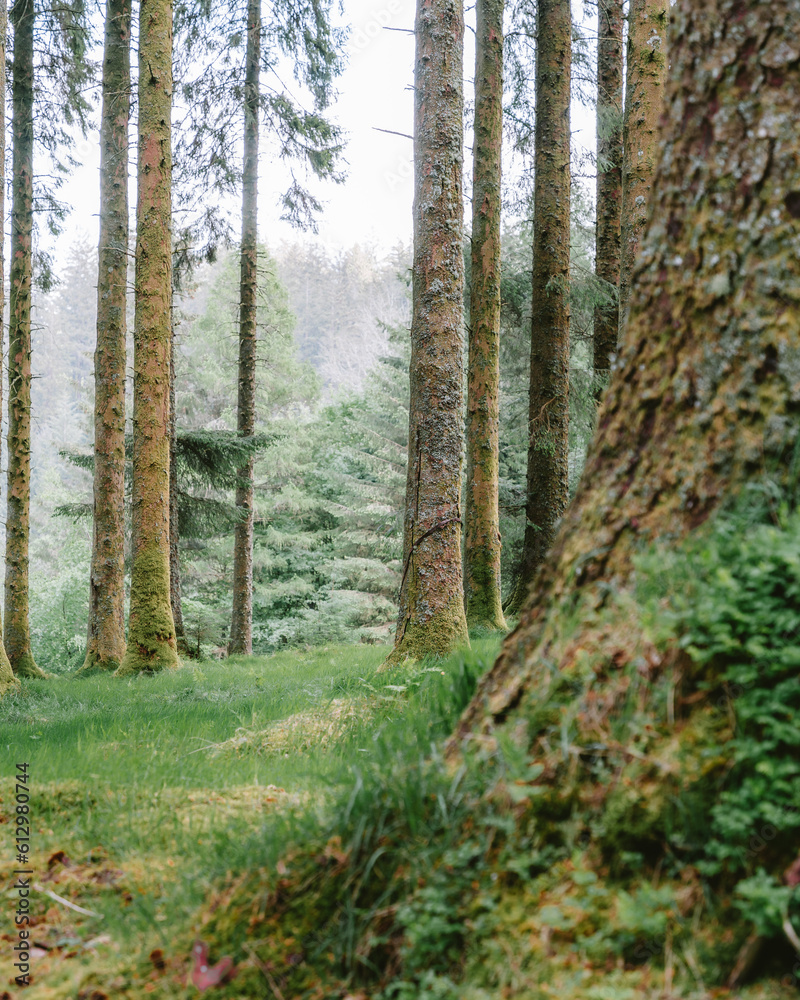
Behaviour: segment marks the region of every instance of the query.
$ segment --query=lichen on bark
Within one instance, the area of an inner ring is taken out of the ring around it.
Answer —
[[[788,459],[798,448],[797,408],[800,403],[800,259],[795,251],[800,235],[800,38],[794,0],[749,5],[739,0],[709,0],[701,9],[691,0],[679,0],[662,148],[649,220],[634,275],[624,339],[579,488],[546,561],[536,579],[519,624],[461,720],[456,740],[517,724],[554,676],[580,669],[582,645],[612,591],[627,593],[634,584],[632,556],[660,539],[676,545],[750,485],[769,477],[771,486],[796,488],[796,469]],[[622,618],[605,639],[625,659],[639,639]],[[563,635],[565,610],[576,627]]]
[[[595,273],[604,286],[605,300],[594,309],[594,347],[595,395],[600,397],[609,376],[611,360],[617,349],[619,324],[619,290],[621,250],[622,164],[623,150],[622,119],[623,109],[623,0],[598,0],[597,110],[596,261]]]
[[[8,475],[4,628],[4,646],[14,673],[26,677],[44,677],[44,673],[36,664],[31,651],[29,617],[29,563],[31,432],[31,310],[33,208],[34,0],[16,0],[11,13],[14,35],[12,90],[13,188],[11,241],[9,340],[8,374],[9,380]]]
[[[130,114],[130,0],[107,0],[102,90],[100,227],[97,294],[97,344],[95,352],[95,420],[93,506],[93,540],[90,579],[89,623],[86,657],[80,673],[117,670],[125,652],[124,593],[124,522],[126,319],[128,248],[128,130]]]
[[[172,10],[171,0],[143,0],[140,12],[139,67],[139,131],[136,264],[135,283],[132,539],[133,558],[127,650],[116,675],[158,671],[179,666],[170,600],[169,537],[169,387],[172,255],[171,238],[171,188]]]
[[[462,176],[463,152],[463,8],[453,0],[418,0],[415,29],[415,171],[413,293],[410,376],[409,449],[404,516],[403,569],[395,647],[387,663],[445,653],[469,641],[463,602],[460,493],[463,439],[463,296],[464,290]]]
[[[501,164],[503,108],[503,0],[478,0],[477,9],[471,258],[469,350],[467,397],[464,580],[466,614],[469,628],[506,629],[500,598],[500,570],[501,542],[499,526],[499,383]]]
[[[570,100],[572,19],[569,0],[537,0],[537,26],[534,224],[532,284],[532,306],[526,502],[526,523],[521,561],[505,611],[516,615],[525,602],[528,587],[551,544],[556,525],[568,504],[568,469],[570,285]]]
[[[659,122],[663,107],[668,64],[668,43],[670,8],[669,0],[631,0],[628,21],[627,59],[623,140],[620,283],[619,294],[619,321],[621,332],[626,321],[632,275],[641,237],[648,218],[651,192],[659,155]]]

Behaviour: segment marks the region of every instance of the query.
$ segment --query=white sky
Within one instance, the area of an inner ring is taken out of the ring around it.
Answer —
[[[376,130],[385,129],[410,135],[413,129],[413,35],[398,29],[413,29],[415,0],[344,0],[344,21],[351,25],[346,70],[338,82],[339,97],[331,111],[347,135],[347,179],[341,186],[327,183],[314,189],[326,207],[319,221],[319,239],[334,249],[358,242],[376,244],[378,249],[386,250],[399,241],[411,241],[413,189],[411,139]],[[58,260],[79,235],[96,244],[98,236],[97,201],[99,194],[99,143],[92,137],[78,142],[77,152],[84,165],[64,184],[60,197],[74,208],[63,233],[53,248]],[[259,237],[270,245],[305,238],[280,219],[276,199],[287,186],[288,170],[269,155],[269,138],[264,136],[261,143]],[[573,143],[592,150],[594,146],[594,113],[575,104],[572,111]],[[466,98],[471,101],[474,54],[473,33],[467,30],[465,52]],[[469,177],[469,152],[465,149],[465,172]],[[467,20],[474,19],[474,9],[468,10]]]

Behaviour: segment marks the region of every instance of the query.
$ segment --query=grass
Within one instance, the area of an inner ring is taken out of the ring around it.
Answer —
[[[0,828],[7,836],[0,873],[4,887],[13,884],[13,764],[29,763],[33,879],[41,887],[99,915],[85,916],[39,891],[34,895],[34,973],[27,997],[75,996],[75,984],[84,972],[163,949],[192,928],[198,909],[224,875],[276,860],[291,840],[302,840],[304,822],[325,811],[332,794],[359,769],[386,755],[413,760],[450,729],[469,694],[475,676],[493,661],[499,639],[475,640],[466,675],[463,655],[440,664],[378,672],[386,648],[371,646],[334,646],[280,653],[268,658],[232,658],[222,663],[189,664],[176,673],[125,680],[99,676],[25,682],[21,691],[0,701],[0,743],[7,766],[0,782]],[[0,930],[0,997],[12,965],[11,948],[16,939],[11,922]]]

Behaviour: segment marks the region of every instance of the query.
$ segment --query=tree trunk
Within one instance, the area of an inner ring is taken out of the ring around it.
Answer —
[[[7,506],[4,643],[13,671],[17,676],[43,677],[45,673],[35,664],[30,645],[29,614],[29,577],[31,373],[31,306],[33,195],[34,6],[32,0],[15,0],[11,15],[14,31],[14,51],[12,84],[13,186],[10,285],[9,369],[8,488]]]
[[[458,645],[468,643],[462,579],[460,489],[463,440],[463,231],[462,180],[463,146],[463,8],[453,0],[419,0],[416,13],[414,254],[413,267],[408,465],[404,518],[404,551],[399,613],[394,649],[387,663],[429,655],[445,655]]]
[[[5,108],[6,90],[6,61],[7,9],[6,0],[0,0],[0,107]],[[3,391],[2,365],[4,341],[5,267],[4,239],[0,239],[0,413],[2,413]],[[0,626],[0,696],[10,689],[15,688],[20,684],[14,674],[3,644],[2,630]],[[5,136],[5,129],[0,129],[0,220],[4,231],[5,217],[5,153],[6,149]],[[0,452],[3,445],[0,439]]]
[[[625,327],[632,275],[641,237],[649,215],[649,202],[659,155],[659,121],[663,108],[668,62],[668,34],[670,10],[669,0],[630,0],[623,144],[621,242],[622,248],[619,302],[620,332]]]
[[[612,355],[616,352],[618,342],[619,314],[618,292],[620,275],[621,249],[622,160],[623,152],[622,129],[623,79],[623,0],[598,0],[597,192],[596,253],[596,275],[606,286],[609,301],[597,306],[594,313],[594,369],[596,380],[595,393],[599,400],[608,380]]]
[[[526,523],[521,564],[506,610],[515,615],[525,602],[527,590],[552,541],[556,524],[568,505],[568,467],[570,280],[570,130],[571,14],[569,0],[538,0],[537,28],[534,223],[532,286],[532,326],[529,405]]]
[[[140,15],[139,63],[139,133],[135,294],[133,453],[133,558],[127,650],[117,676],[178,667],[175,631],[170,602],[169,531],[169,380],[171,312],[171,189],[172,0],[142,0]]]
[[[175,629],[177,648],[182,653],[187,650],[182,611],[179,540],[180,539],[177,470],[177,418],[175,404],[175,330],[172,322],[170,333],[169,423],[170,430],[169,478],[170,570],[170,601]]]
[[[106,13],[101,132],[101,161],[100,226],[97,305],[97,344],[95,354],[95,438],[93,543],[91,568],[88,642],[83,671],[114,671],[120,666],[125,652],[124,607],[124,498],[125,438],[126,318],[129,226],[128,221],[128,132],[130,112],[130,44],[131,0],[108,0]]]
[[[244,105],[245,121],[242,216],[242,237],[240,259],[240,321],[237,429],[242,436],[254,435],[255,424],[258,262],[257,255],[257,199],[260,75],[261,11],[260,0],[248,0],[248,25]],[[237,472],[241,481],[236,492],[236,505],[247,515],[235,525],[233,584],[233,601],[229,653],[252,655],[252,630],[254,459],[252,455]]]
[[[477,0],[477,13],[470,306],[467,430],[467,466],[465,512],[464,580],[466,613],[469,626],[500,630],[506,628],[500,601],[500,567],[501,547],[498,498],[499,470],[499,376],[501,167],[503,108],[503,0]]]
[[[800,234],[800,38],[794,0],[749,5],[739,0],[710,0],[700,8],[693,0],[679,0],[664,145],[654,183],[654,198],[635,273],[621,354],[605,399],[581,484],[517,627],[464,715],[458,732],[488,731],[506,720],[513,727],[549,683],[554,663],[562,676],[585,669],[587,651],[598,646],[631,657],[640,637],[627,620],[598,626],[598,614],[611,588],[624,594],[633,584],[632,556],[643,545],[667,538],[673,547],[765,472],[780,486],[789,485],[796,473],[788,460],[798,445],[797,407],[800,402],[800,261],[795,250]],[[566,608],[573,630],[561,632]]]

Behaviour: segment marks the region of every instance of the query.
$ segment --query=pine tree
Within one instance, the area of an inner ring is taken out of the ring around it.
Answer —
[[[477,9],[471,258],[469,352],[466,437],[467,447],[464,565],[465,606],[469,627],[505,629],[500,597],[499,466],[499,349],[501,298],[500,272],[501,170],[503,107],[503,0],[478,0]]]
[[[127,650],[117,675],[176,668],[178,664],[175,630],[170,601],[169,537],[169,383],[172,275],[171,209],[172,0],[143,0],[140,12],[139,65],[139,131],[134,352],[133,473],[132,501],[133,557]]]
[[[463,8],[453,0],[419,1],[416,14],[415,117],[414,163],[415,171],[412,348],[410,369],[409,448],[404,517],[403,568],[395,646],[388,662],[399,662],[412,657],[447,654],[456,644],[469,643],[463,601],[460,492],[463,437],[463,253],[462,244],[463,76]]]
[[[653,199],[634,278],[623,342],[578,492],[533,587],[518,628],[481,684],[458,729],[461,736],[502,725],[514,727],[551,683],[553,663],[563,684],[585,676],[585,650],[599,642],[617,658],[634,660],[642,634],[625,616],[608,618],[609,593],[629,594],[635,582],[633,558],[642,545],[666,540],[673,549],[767,474],[775,488],[796,489],[796,464],[786,460],[798,449],[796,364],[800,351],[800,264],[795,250],[800,214],[800,140],[796,127],[800,106],[796,5],[788,0],[746,6],[738,0],[713,0],[699,8],[693,0],[678,0],[663,147],[653,185]],[[559,631],[566,608],[574,629]],[[781,289],[781,307],[776,309],[776,289]]]
[[[619,319],[622,332],[626,320],[633,270],[642,233],[648,217],[650,196],[659,154],[659,119],[663,108],[668,62],[667,44],[670,12],[670,0],[631,0],[629,16],[623,145],[621,233],[621,264],[619,298]]]
[[[130,0],[107,0],[102,90],[100,228],[97,291],[97,344],[95,354],[95,410],[93,534],[88,637],[84,670],[116,671],[125,653],[124,602],[124,518],[126,325],[128,238],[128,131],[130,112],[130,41],[131,11]]]
[[[568,463],[570,318],[570,96],[572,23],[569,0],[537,0],[537,30],[534,224],[527,482],[526,525],[520,568],[505,610],[515,615],[524,603],[528,588],[552,541],[556,523],[563,514],[569,499]]]
[[[596,275],[605,285],[605,300],[596,307],[594,314],[594,371],[598,378],[596,391],[599,396],[610,369],[610,359],[617,347],[619,323],[618,295],[620,272],[622,183],[623,17],[623,0],[598,0],[597,105],[597,110]]]

